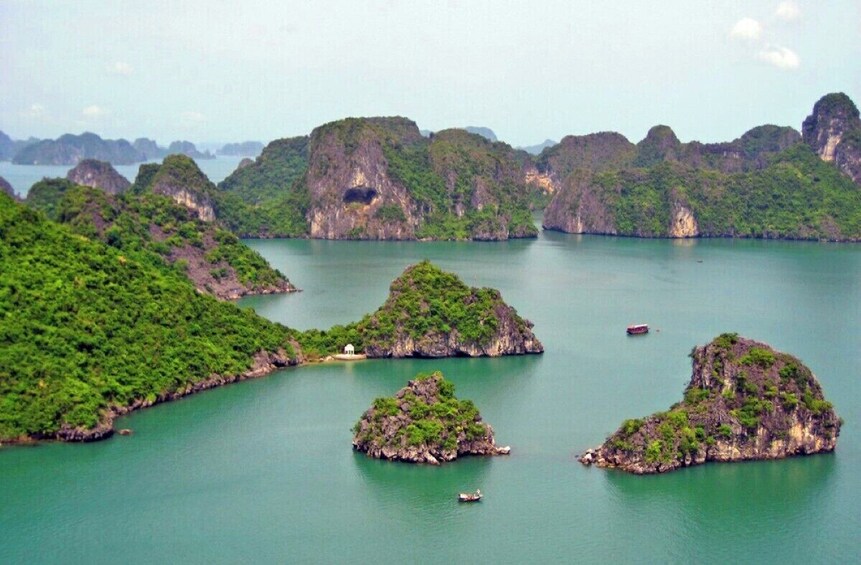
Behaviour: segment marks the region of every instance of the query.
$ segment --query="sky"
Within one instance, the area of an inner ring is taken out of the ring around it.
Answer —
[[[429,131],[469,125],[491,127],[500,139],[518,147],[598,131],[618,131],[636,143],[654,124],[670,125],[682,141],[725,142],[764,122],[799,127],[821,95],[842,90],[861,105],[861,0],[728,1],[418,1],[184,1],[0,0],[0,129],[16,139],[92,131],[106,138],[152,137],[164,145],[178,138],[197,142],[264,141],[309,133],[317,125],[350,116],[404,115]]]

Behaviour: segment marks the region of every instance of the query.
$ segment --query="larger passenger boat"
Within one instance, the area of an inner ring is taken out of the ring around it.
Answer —
[[[636,335],[645,334],[649,332],[649,326],[646,324],[634,324],[628,326],[626,330],[628,335]]]

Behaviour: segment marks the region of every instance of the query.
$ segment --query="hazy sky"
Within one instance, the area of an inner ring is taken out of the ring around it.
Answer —
[[[349,116],[404,115],[430,130],[469,125],[486,125],[511,145],[527,145],[571,135],[613,129],[638,142],[653,124],[669,124],[682,140],[720,141],[733,139],[757,124],[799,125],[822,94],[843,90],[861,105],[861,0],[778,1],[578,1],[528,2],[262,1],[36,1],[0,0],[0,129],[13,137],[56,137],[65,132],[93,131],[105,137],[152,137],[165,144],[172,140],[213,141],[267,140],[306,133],[319,124]]]

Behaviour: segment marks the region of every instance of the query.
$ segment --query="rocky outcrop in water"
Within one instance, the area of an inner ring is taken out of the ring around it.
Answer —
[[[79,185],[100,189],[110,194],[117,194],[126,190],[131,184],[128,180],[117,172],[110,163],[105,162],[92,159],[84,159],[68,172],[66,178],[71,181]]]
[[[621,134],[614,132],[600,132],[586,135],[570,135],[565,137],[556,145],[546,149],[542,152],[537,160],[537,169],[553,177],[555,185],[560,185],[568,175],[578,169],[603,170],[618,168],[630,165],[636,156],[637,152],[637,147]]]
[[[207,224],[199,227],[201,233],[195,240],[173,245],[165,258],[170,263],[184,265],[184,272],[200,292],[211,294],[222,300],[235,300],[248,295],[277,294],[295,292],[299,290],[280,272],[271,268],[259,255],[247,248],[241,249],[243,258],[228,249],[244,246],[231,234],[220,231]],[[165,242],[173,234],[167,233],[159,226],[152,224],[148,227],[153,240],[157,242]],[[259,273],[254,276],[247,276],[239,270],[240,265],[247,269],[249,260],[255,270]]]
[[[692,351],[692,376],[682,401],[663,412],[641,419],[628,420],[597,449],[588,451],[579,458],[581,462],[640,474],[661,473],[710,461],[721,462],[785,458],[791,456],[830,452],[835,449],[842,422],[824,396],[820,384],[809,368],[793,356],[776,351],[767,345],[730,334],[723,334],[708,344]]]
[[[815,104],[812,114],[805,119],[802,128],[804,141],[825,161],[834,163],[842,173],[850,177],[856,184],[861,184],[861,121],[858,109],[850,98],[843,93],[832,93],[823,97]]]
[[[510,453],[510,447],[496,447],[493,431],[490,425],[483,423],[480,414],[471,401],[460,401],[454,397],[454,384],[446,380],[439,371],[429,375],[420,375],[392,397],[377,398],[354,427],[353,448],[374,458],[435,465],[454,460],[459,456],[470,455],[501,455]]]
[[[389,296],[383,306],[358,324],[358,331],[363,335],[363,352],[373,358],[427,357],[434,358],[463,356],[476,357],[543,353],[543,346],[532,331],[533,324],[519,316],[514,308],[504,302],[498,290],[487,288],[470,288],[455,275],[444,271],[426,261],[407,268],[401,276],[392,283]]]

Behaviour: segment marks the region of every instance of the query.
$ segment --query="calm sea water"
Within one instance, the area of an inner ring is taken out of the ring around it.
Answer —
[[[406,360],[317,365],[282,371],[266,378],[230,386],[136,413],[117,422],[135,434],[89,445],[55,444],[0,450],[0,563],[235,562],[370,563],[381,561],[519,563],[550,562],[669,562],[840,563],[858,561],[861,524],[861,410],[861,246],[749,241],[655,241],[543,234],[538,240],[501,243],[385,243],[305,241],[249,241],[305,292],[284,296],[251,297],[241,303],[268,317],[302,329],[351,322],[383,302],[390,282],[409,264],[427,257],[472,284],[499,288],[506,300],[532,321],[546,348],[545,355],[496,359]],[[736,331],[799,356],[813,368],[845,423],[836,453],[784,461],[700,466],[663,476],[641,477],[580,466],[574,454],[598,444],[626,418],[646,415],[678,401],[691,372],[687,352],[724,331]],[[439,369],[456,382],[458,396],[474,400],[501,443],[513,446],[511,457],[462,460],[437,468],[371,460],[352,451],[350,428],[376,396],[392,394],[417,372]],[[487,495],[479,505],[458,505],[456,493],[479,488]],[[654,332],[628,339],[623,328],[633,322],[649,322]]]
[[[65,178],[69,170],[74,167],[66,166],[22,165],[15,165],[8,161],[0,161],[0,176],[7,180],[19,196],[25,197],[32,185],[44,178]],[[214,159],[203,159],[196,161],[197,165],[214,184],[220,182],[235,170],[242,157],[232,156],[219,156]],[[139,170],[140,164],[132,165],[118,165],[113,167],[123,176],[133,183]]]

